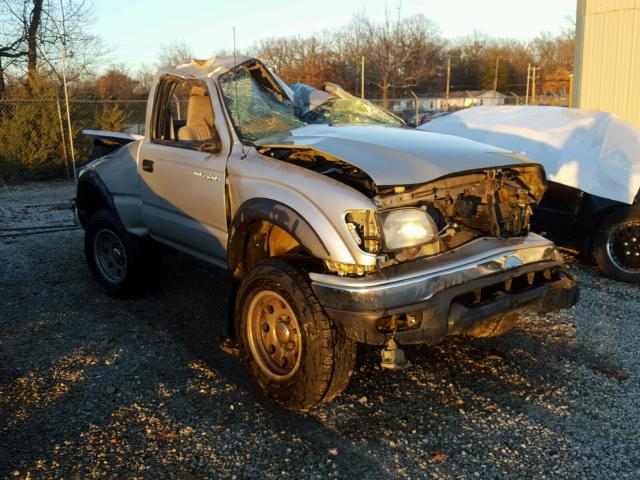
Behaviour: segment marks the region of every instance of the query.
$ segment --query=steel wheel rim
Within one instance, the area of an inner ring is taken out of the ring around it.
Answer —
[[[94,239],[93,246],[94,260],[102,276],[111,283],[116,284],[124,280],[127,272],[127,258],[124,246],[121,241],[115,233],[108,229],[100,229],[97,233]]]
[[[627,273],[635,274],[640,273],[640,221],[634,221],[617,225],[610,233],[607,241],[606,252],[609,259],[619,269]]]
[[[276,381],[283,381],[292,377],[299,368],[302,349],[302,338],[298,321],[288,302],[280,295],[273,291],[265,290],[260,292],[252,299],[248,308],[247,329],[247,335],[250,351],[257,365],[264,374]]]

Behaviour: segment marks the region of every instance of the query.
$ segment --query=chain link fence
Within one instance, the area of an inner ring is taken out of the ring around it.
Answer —
[[[73,179],[73,163],[78,168],[91,159],[93,149],[92,140],[81,132],[85,129],[109,130],[140,134],[144,133],[144,127],[147,99],[127,100],[75,100],[69,103],[69,120],[63,100],[49,100],[0,100],[0,186],[28,181]],[[412,125],[422,124],[440,112],[460,109],[482,104],[525,104],[524,98],[510,95],[494,103],[463,96],[447,100],[442,98],[419,98],[416,105],[416,98],[377,99],[369,100],[375,104],[386,108]],[[539,105],[568,105],[567,97],[538,96],[535,103]]]
[[[94,129],[143,133],[147,99],[136,100],[116,101],[77,100],[70,101],[68,113],[63,100],[0,100],[0,185],[4,185],[29,181],[55,179],[73,179],[73,164],[75,159],[76,168],[87,162],[91,157],[93,148],[92,140],[81,133],[85,129]]]
[[[395,114],[412,126],[423,124],[442,112],[449,112],[476,106],[515,105],[523,105],[527,103],[525,97],[514,94],[493,96],[492,92],[488,92],[490,96],[474,96],[465,92],[454,92],[449,99],[441,97],[429,97],[421,96],[417,98],[390,98],[385,101],[381,99],[369,99],[369,101]],[[539,95],[534,98],[529,98],[528,105],[561,106],[566,107],[570,104],[568,97],[560,95]]]

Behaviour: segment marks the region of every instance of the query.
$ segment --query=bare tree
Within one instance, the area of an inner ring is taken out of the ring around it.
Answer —
[[[27,45],[28,73],[30,77],[35,73],[37,65],[38,35],[40,26],[42,19],[42,12],[43,0],[33,0],[31,11],[26,26],[26,41]]]
[[[42,61],[56,76],[59,81],[61,77],[60,66],[61,56],[64,55],[67,81],[74,81],[87,74],[92,74],[94,68],[104,63],[109,50],[100,38],[90,32],[90,28],[94,21],[93,10],[93,4],[87,0],[59,0],[56,7],[56,0],[47,0],[43,13],[43,17],[38,44],[38,52]]]
[[[23,5],[9,3],[7,0],[1,0],[0,6],[0,96],[4,95],[6,87],[5,82],[5,77],[7,69],[11,68],[19,59],[26,57],[28,53],[26,43],[27,31],[25,23],[17,20],[23,17],[24,9],[26,2],[21,2]]]
[[[261,42],[255,47],[257,57],[261,58],[268,66],[272,68],[288,83],[300,82],[319,87],[327,80],[340,83],[343,79],[341,63],[326,34],[320,34],[308,38],[294,37],[284,37],[268,39]]]
[[[434,23],[420,15],[377,23],[363,15],[359,15],[343,28],[314,35],[307,38],[297,37],[265,39],[254,47],[256,54],[274,68],[287,82],[301,81],[318,87],[326,80],[340,83],[349,90],[356,91],[359,87],[361,58],[365,56],[365,74],[368,92],[381,95],[386,107],[390,92],[408,94],[410,88],[417,87],[425,89],[433,86],[441,69],[445,43]]]
[[[451,90],[468,90],[493,89],[494,82],[496,75],[496,59],[499,58],[497,90],[504,93],[513,92],[524,93],[526,86],[527,64],[535,65],[535,60],[527,42],[510,39],[495,39],[483,34],[476,32],[472,35],[452,42],[446,54],[452,57]]]
[[[383,23],[376,23],[367,17],[359,14],[343,32],[343,48],[352,63],[357,64],[361,56],[365,56],[365,66],[368,82],[378,87],[383,100],[383,105],[386,109],[390,92],[400,90],[406,94],[410,88],[419,86],[424,80],[435,76],[442,67],[443,52],[445,43],[441,37],[437,25],[422,15],[417,15],[404,18],[399,16],[395,21],[388,16]]]
[[[2,0],[3,23],[8,32],[4,32],[3,44],[0,48],[1,56],[17,59],[27,57],[27,67],[28,79],[32,79],[36,72],[38,52],[38,43],[43,11],[43,0]]]
[[[103,74],[98,77],[95,84],[95,90],[98,96],[102,99],[112,99],[125,100],[133,98],[135,96],[134,92],[138,86],[138,82],[130,76],[125,65],[113,65]]]
[[[175,41],[161,46],[157,64],[159,67],[166,66],[173,66],[189,62],[194,56],[193,50],[191,48],[185,41]]]
[[[144,95],[149,93],[155,77],[155,69],[150,65],[146,63],[141,63],[136,73],[135,78],[137,86],[133,93],[140,95]]]
[[[99,38],[89,33],[89,28],[93,20],[93,4],[86,0],[0,0],[2,25],[0,35],[0,59],[12,59],[11,65],[3,64],[0,74],[4,74],[8,66],[17,68],[26,61],[27,80],[33,77],[38,68],[42,64],[59,77],[58,67],[61,55],[64,53],[69,73],[68,78],[72,80],[86,73],[103,58],[107,50]]]

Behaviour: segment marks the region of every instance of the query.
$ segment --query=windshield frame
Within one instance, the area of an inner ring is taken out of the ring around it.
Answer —
[[[224,90],[221,82],[225,77],[236,73],[240,68],[244,67],[248,69],[251,65],[256,65],[260,67],[269,79],[275,91],[293,103],[293,99],[289,98],[289,96],[269,69],[258,59],[252,58],[234,66],[218,76],[215,80],[221,103],[227,117],[239,141],[246,146],[256,146],[253,140],[243,137],[241,133],[242,131],[241,126],[236,125],[236,119],[234,113],[225,100]]]
[[[236,65],[218,76],[215,81],[220,96],[220,100],[231,125],[240,143],[249,146],[255,146],[255,142],[258,142],[272,135],[267,135],[263,137],[253,140],[242,135],[242,126],[236,124],[236,113],[231,105],[227,104],[225,97],[225,90],[222,85],[225,77],[235,74],[243,67],[249,70],[256,66],[260,68],[263,74],[269,81],[270,86],[275,92],[293,104],[295,119],[304,124],[295,128],[303,128],[304,126],[321,125],[335,125],[330,123],[313,123],[303,120],[302,117],[313,111],[310,110],[301,115],[297,112],[298,108],[294,100],[282,86],[280,82],[285,82],[276,77],[274,73],[259,60],[252,58]],[[365,102],[375,108],[380,110],[391,119],[396,121],[398,124],[377,124],[394,128],[408,128],[405,122],[396,115],[366,100],[352,95],[341,89],[346,97],[334,95],[335,99],[351,98]],[[377,125],[372,123],[361,124],[353,123],[355,124],[340,123],[335,126],[346,125],[371,126]],[[273,132],[273,135],[284,133],[291,130],[283,130],[279,132]],[[253,78],[254,83],[257,80]]]

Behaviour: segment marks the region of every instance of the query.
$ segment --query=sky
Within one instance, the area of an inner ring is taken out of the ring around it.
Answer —
[[[311,2],[300,0],[171,0],[101,0],[95,2],[96,12],[93,30],[113,49],[104,63],[127,65],[134,73],[141,63],[152,64],[156,61],[161,45],[183,40],[192,47],[197,58],[207,58],[217,51],[233,49],[233,27],[236,26],[236,41],[238,50],[249,47],[260,39],[276,36],[307,35],[347,24],[354,14],[364,13],[372,19],[383,20],[386,12],[397,17],[399,9],[404,17],[421,13],[437,23],[445,37],[454,38],[473,34],[475,30],[492,36],[528,40],[543,32],[559,33],[567,24],[567,16],[575,16],[576,0],[437,0],[326,0]]]

